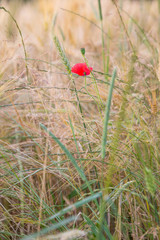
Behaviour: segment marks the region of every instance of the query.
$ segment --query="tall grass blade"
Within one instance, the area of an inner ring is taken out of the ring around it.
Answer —
[[[70,116],[69,117],[69,121],[72,132],[74,140],[76,147],[77,152],[79,156],[80,159],[80,155],[78,145],[76,138],[74,129]]]
[[[113,238],[111,234],[107,224],[106,221],[105,217],[106,209],[106,203],[102,198],[100,213],[100,218],[99,223],[100,221],[99,232],[98,230],[96,240],[102,240],[102,239],[104,240],[105,239],[104,235],[104,231],[107,236],[109,240],[113,240]]]
[[[102,11],[101,4],[101,0],[98,0],[99,14],[101,22],[103,20]]]
[[[103,62],[104,72],[105,74],[105,67],[106,69],[105,64],[105,45],[104,41],[103,26],[103,17],[102,13],[101,0],[98,0],[99,15],[101,23],[101,30],[102,44],[103,49],[102,52]]]
[[[110,112],[111,102],[113,90],[116,76],[117,72],[116,67],[113,71],[112,78],[111,77],[111,82],[109,92],[108,98],[106,106],[105,114],[104,125],[103,129],[102,144],[102,152],[101,150],[102,159],[104,159],[105,155],[106,150],[105,152],[105,150],[107,138],[108,129],[108,125]]]

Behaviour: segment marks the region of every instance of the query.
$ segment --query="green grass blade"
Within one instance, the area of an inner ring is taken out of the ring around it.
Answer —
[[[103,49],[102,52],[103,63],[104,69],[104,74],[105,72],[105,67],[106,69],[105,64],[105,44],[104,40],[103,27],[103,17],[102,13],[101,0],[98,0],[99,15],[101,23],[101,30],[102,44]]]
[[[85,198],[85,199],[79,201],[63,209],[54,215],[45,220],[45,222],[47,222],[54,219],[67,213],[70,211],[75,210],[75,208],[78,208],[88,203],[97,199],[98,198],[102,197],[102,192],[97,192],[99,193],[96,193],[90,196]]]
[[[86,182],[87,185],[89,190],[90,190],[91,194],[93,194],[93,192],[92,188],[89,183],[82,168],[79,167],[76,161],[76,160],[66,147],[62,144],[58,138],[50,131],[42,124],[40,124],[41,128],[43,128],[56,142],[61,148],[64,151],[68,158],[69,158],[76,169],[82,180]],[[97,201],[96,204],[97,208],[99,207]]]
[[[35,233],[31,235],[25,237],[20,240],[32,240],[36,239],[36,238],[44,235],[51,231],[55,230],[63,226],[64,225],[66,225],[76,220],[77,220],[77,216],[74,216],[70,217],[58,223],[51,225],[50,226],[45,228],[37,233]]]
[[[74,140],[76,147],[77,152],[80,159],[80,155],[78,145],[76,138],[74,129],[70,116],[69,117],[69,121],[72,132]]]
[[[86,181],[86,177],[83,171],[78,165],[76,161],[76,160],[69,151],[60,141],[57,137],[42,124],[40,124],[41,128],[45,130],[56,142],[61,148],[65,153],[67,156],[69,158],[76,169],[83,181]]]
[[[100,19],[102,22],[103,19],[102,14],[101,1],[102,0],[98,0],[99,14]]]
[[[103,131],[102,142],[102,151],[101,153],[102,155],[103,160],[105,156],[105,152],[106,142],[107,138],[108,126],[110,111],[111,104],[112,94],[114,86],[114,84],[116,76],[117,71],[116,68],[113,71],[113,72],[110,86],[108,98],[106,106],[105,114],[104,125]]]

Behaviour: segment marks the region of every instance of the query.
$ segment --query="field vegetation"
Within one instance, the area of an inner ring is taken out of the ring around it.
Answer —
[[[32,239],[47,240],[51,239],[62,240],[76,239],[119,240],[160,240],[160,103],[160,59],[159,55],[160,47],[160,1],[98,0],[63,0],[7,1],[0,1],[0,181],[0,240]],[[80,76],[71,72],[72,67],[77,63],[85,63],[94,69],[86,76]]]

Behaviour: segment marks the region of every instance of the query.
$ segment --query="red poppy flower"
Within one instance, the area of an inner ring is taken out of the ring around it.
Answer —
[[[75,73],[79,75],[80,76],[85,76],[90,74],[90,72],[94,69],[90,67],[88,67],[86,63],[78,63],[74,65],[71,70],[73,74],[74,73]]]

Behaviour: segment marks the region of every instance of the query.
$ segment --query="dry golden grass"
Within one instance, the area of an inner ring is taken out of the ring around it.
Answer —
[[[109,89],[110,75],[106,77],[103,73],[102,40],[98,7],[98,1],[80,0],[37,0],[22,4],[19,0],[7,2],[2,0],[1,5],[9,10],[17,22],[23,36],[27,55],[26,60],[22,40],[14,22],[6,12],[0,9],[0,116],[1,189],[1,227],[0,238],[5,239],[18,239],[48,226],[42,221],[64,208],[99,190],[106,193],[107,183],[107,176],[111,177],[110,191],[114,190],[111,198],[114,203],[113,210],[108,202],[107,214],[108,228],[115,239],[159,239],[160,235],[159,220],[159,201],[160,193],[158,188],[159,182],[159,137],[160,132],[159,95],[160,68],[159,63],[159,35],[160,31],[158,5],[158,1],[118,1],[124,11],[119,6],[120,16],[112,0],[102,0],[104,38],[105,42],[105,57],[109,56],[109,70],[108,74],[112,74],[113,67],[117,67],[118,76],[113,94],[110,119],[107,151],[104,168],[101,156],[101,141],[103,129],[104,111]],[[84,132],[83,119],[79,110],[73,84],[69,79],[53,41],[54,35],[58,36],[72,67],[75,63],[84,61],[80,51],[83,46],[86,50],[86,57],[95,77],[100,98],[100,100],[92,76],[86,78],[88,86],[86,91],[84,77],[74,77],[83,112],[88,134]],[[89,232],[88,239],[105,239],[92,236],[93,230],[84,216],[96,222],[100,214],[94,202],[90,205],[95,211],[97,216],[86,206],[65,215],[66,219],[73,214],[81,215],[80,220],[67,225],[69,229],[75,228],[75,232],[83,239],[87,239],[85,230]],[[44,124],[66,147],[78,160],[78,166],[83,167],[88,181],[92,181],[93,192],[89,191],[82,180],[71,162],[56,142],[40,128],[40,123]],[[61,226],[61,230],[55,230],[47,239],[59,239],[52,236],[68,229]],[[133,50],[130,46],[130,41],[136,51],[137,60],[132,60]],[[79,148],[80,158],[77,151],[74,137],[74,133]],[[73,235],[67,238],[63,233],[61,239],[72,239]],[[113,216],[114,206],[117,211],[117,216]],[[108,164],[113,164],[115,168],[110,168]],[[73,135],[71,124],[75,130]],[[95,229],[99,226],[97,221]],[[102,171],[104,178],[102,183]],[[144,193],[142,189],[145,184]],[[27,77],[26,65],[28,70]]]

